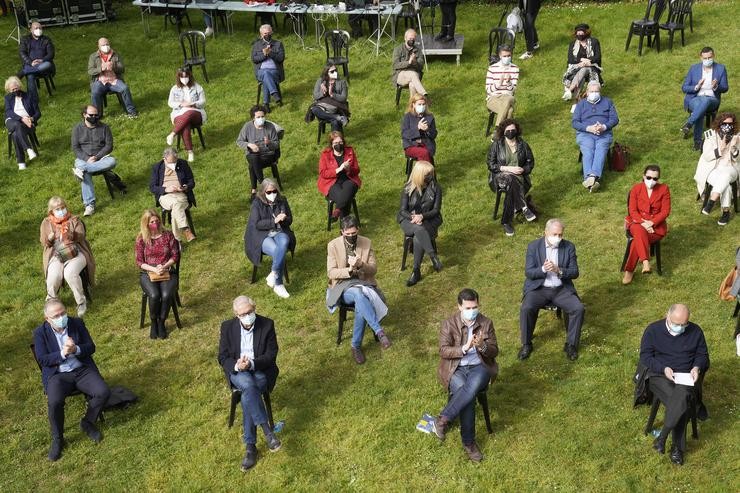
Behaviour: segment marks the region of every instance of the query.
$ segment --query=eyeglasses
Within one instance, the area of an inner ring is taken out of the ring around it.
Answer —
[[[655,176],[649,176],[645,175],[645,179],[654,181],[658,181],[659,179],[659,177]]]

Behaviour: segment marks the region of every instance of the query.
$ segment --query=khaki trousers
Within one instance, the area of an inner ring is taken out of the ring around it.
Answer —
[[[488,98],[486,104],[489,111],[496,113],[496,118],[495,125],[497,128],[504,119],[513,117],[514,108],[516,100],[513,95],[505,95],[493,95]]]
[[[397,84],[401,86],[408,86],[410,93],[410,97],[414,96],[417,93],[423,95],[427,93],[420,81],[418,73],[412,70],[403,70],[398,73]]]
[[[63,263],[56,255],[52,256],[48,264],[46,276],[47,292],[47,298],[58,298],[58,293],[63,281],[66,281],[72,292],[77,305],[85,303],[86,299],[80,275],[81,271],[86,267],[86,259],[81,252],[77,256]]]
[[[188,206],[188,200],[186,194],[181,192],[174,193],[168,193],[160,196],[159,203],[165,209],[171,211],[172,225],[172,230],[175,237],[179,240],[181,230],[189,227],[187,221],[185,212]]]

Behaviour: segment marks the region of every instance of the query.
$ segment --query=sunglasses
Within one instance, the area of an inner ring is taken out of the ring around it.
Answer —
[[[337,72],[337,70],[331,70],[327,73],[332,74],[338,73]]]
[[[648,176],[646,174],[645,179],[654,181],[658,181],[660,177]]]
[[[265,194],[270,194],[277,193],[277,191],[275,190],[267,190],[266,189]]]

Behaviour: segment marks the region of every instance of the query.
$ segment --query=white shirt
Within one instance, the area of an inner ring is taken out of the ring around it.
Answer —
[[[20,97],[15,97],[14,113],[17,115],[22,118],[26,117],[30,117],[22,103],[22,98]]]
[[[546,272],[546,278],[542,286],[549,287],[558,287],[562,285],[562,281],[557,273],[549,272],[545,271],[544,267],[542,267],[543,272]],[[546,258],[551,262],[557,266],[558,264],[558,254],[559,248],[550,246],[545,239],[546,253]]]
[[[68,332],[66,327],[63,332],[60,333],[53,329],[52,330],[56,338],[60,350],[60,354],[63,361],[59,366],[59,372],[69,372],[83,365],[77,358],[76,356],[81,353],[79,346],[76,347],[76,351],[72,356],[72,354],[65,356],[63,352],[64,345],[68,337]]]
[[[248,369],[253,369],[254,349],[253,347],[254,325],[253,325],[247,329],[240,323],[240,356],[247,358],[250,364]],[[234,368],[235,371],[240,371],[237,363]]]
[[[712,76],[713,72],[712,67],[703,67],[702,78],[703,76],[703,82],[696,96],[706,96],[713,97],[715,96],[714,91],[712,88]]]

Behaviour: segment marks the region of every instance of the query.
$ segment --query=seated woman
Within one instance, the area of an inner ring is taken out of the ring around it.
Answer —
[[[435,139],[437,135],[437,131],[433,115],[427,111],[428,107],[426,97],[417,93],[410,98],[407,110],[403,117],[401,124],[401,133],[404,150],[406,156],[417,160],[427,161],[434,164],[434,155],[436,151]]]
[[[288,298],[289,294],[283,283],[284,265],[288,251],[294,251],[296,244],[296,237],[289,227],[292,223],[292,214],[287,199],[281,194],[276,180],[265,178],[262,183],[260,190],[253,199],[244,238],[245,253],[254,266],[260,265],[262,253],[272,257],[272,265],[270,274],[266,278],[267,285],[281,298]]]
[[[86,229],[84,223],[78,217],[73,215],[68,211],[66,203],[61,197],[55,196],[49,199],[47,208],[48,213],[42,222],[40,228],[40,241],[43,247],[43,265],[47,288],[47,300],[51,298],[58,298],[58,291],[65,280],[71,290],[77,305],[77,316],[81,317],[85,314],[87,307],[83,284],[80,274],[86,267],[89,284],[94,284],[95,264],[91,249],[86,237]]]
[[[171,304],[175,301],[178,287],[178,272],[171,268],[178,263],[180,256],[180,248],[179,243],[171,232],[163,229],[161,218],[155,209],[146,209],[140,218],[140,232],[136,240],[135,247],[136,263],[140,271],[140,283],[143,290],[148,297],[151,323],[150,338],[167,338],[165,323]]]
[[[411,287],[421,280],[420,267],[424,253],[429,254],[434,270],[438,272],[442,269],[442,264],[438,257],[433,240],[437,235],[437,231],[442,222],[441,208],[442,200],[442,190],[435,178],[434,166],[426,161],[416,161],[401,195],[400,209],[397,215],[397,220],[406,236],[413,236],[413,247],[414,259],[412,275],[407,282],[407,286]]]
[[[264,179],[263,168],[275,163],[280,157],[280,151],[279,132],[277,126],[272,122],[266,120],[265,116],[268,110],[264,105],[255,105],[250,110],[251,120],[247,121],[242,128],[236,141],[237,146],[244,150],[248,164],[251,190],[251,196],[256,193],[257,183]]]
[[[531,148],[521,137],[521,131],[519,123],[513,119],[505,119],[497,130],[488,152],[487,161],[489,172],[489,185],[494,194],[500,189],[506,190],[501,221],[506,236],[513,236],[515,232],[511,222],[518,211],[522,212],[526,220],[530,222],[536,220],[536,215],[528,208],[525,198],[531,186],[530,174],[534,167],[535,163]]]
[[[185,67],[177,70],[176,75],[176,82],[169,92],[168,104],[172,109],[170,117],[174,127],[166,139],[167,145],[172,146],[176,135],[180,135],[184,143],[184,147],[188,154],[188,162],[194,161],[193,148],[191,134],[191,128],[198,127],[206,122],[206,113],[203,108],[206,102],[204,90],[195,80],[190,68]]]
[[[694,177],[699,194],[703,194],[707,183],[713,188],[701,212],[708,216],[718,199],[722,208],[722,214],[717,223],[721,226],[725,226],[730,220],[730,207],[732,200],[732,183],[737,182],[740,175],[740,165],[737,158],[740,153],[740,136],[738,132],[737,119],[734,113],[720,113],[713,123],[712,129],[705,132],[702,152]]]
[[[625,228],[628,229],[633,239],[630,245],[624,271],[623,284],[629,284],[633,279],[634,271],[638,261],[642,261],[642,274],[651,274],[650,257],[650,245],[659,241],[667,234],[667,225],[666,220],[671,210],[670,191],[667,185],[659,183],[660,169],[658,165],[652,164],[645,167],[642,182],[633,186],[629,194],[628,215],[625,219]]]
[[[30,94],[23,91],[23,84],[17,76],[10,76],[5,83],[6,95],[4,99],[5,109],[5,125],[13,141],[19,170],[26,170],[26,154],[29,161],[37,157],[28,140],[29,135],[36,125],[41,116],[40,110],[36,98]]]
[[[328,137],[329,146],[322,151],[319,164],[319,174],[317,182],[318,190],[329,200],[334,202],[335,208],[332,214],[334,218],[349,216],[352,202],[362,183],[359,175],[360,169],[354,149],[349,146],[345,146],[345,141],[342,132],[332,131]]]
[[[325,121],[330,123],[333,131],[341,132],[349,120],[349,107],[347,102],[348,92],[348,85],[346,81],[338,78],[337,66],[330,64],[324,67],[320,78],[316,81],[313,92],[314,101],[310,109],[311,113],[321,121]]]
[[[584,81],[587,83],[591,81],[601,82],[601,57],[600,44],[598,39],[591,37],[591,30],[587,24],[578,24],[574,30],[574,35],[575,39],[569,44],[567,60],[567,68],[563,77],[564,91],[562,99],[567,100],[571,100],[574,92],[577,93],[580,86]]]

